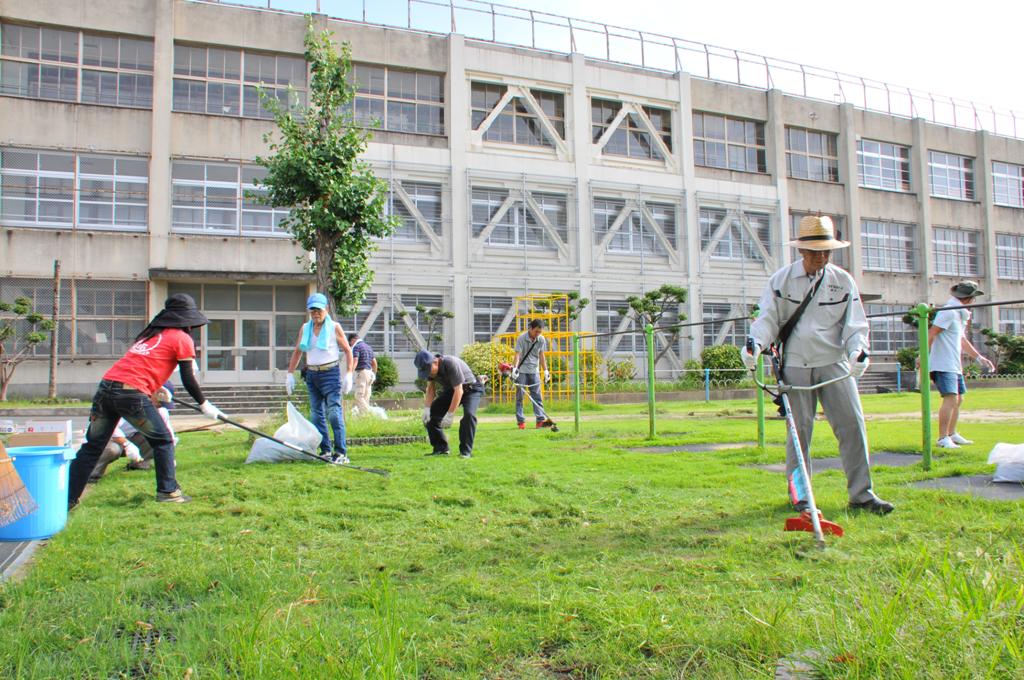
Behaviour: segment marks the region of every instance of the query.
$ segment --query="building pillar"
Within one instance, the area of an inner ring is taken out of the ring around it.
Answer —
[[[919,300],[928,300],[931,296],[931,286],[934,282],[934,259],[932,246],[933,242],[931,215],[928,152],[926,140],[926,121],[922,118],[916,118],[912,120],[913,144],[911,151],[911,189],[916,193],[918,206],[918,245],[919,249],[918,262],[920,270],[920,283]]]
[[[846,217],[845,233],[842,238],[850,242],[849,257],[849,272],[860,285],[863,279],[863,265],[861,235],[861,215],[858,198],[859,184],[859,176],[857,154],[858,135],[856,130],[855,109],[851,103],[844,103],[839,105],[840,113],[839,158],[840,170],[840,180],[845,186],[844,198]]]
[[[578,329],[592,329],[596,327],[596,306],[593,265],[595,257],[590,180],[590,165],[592,161],[591,115],[590,98],[587,88],[586,71],[586,56],[580,53],[571,53],[571,82],[570,103],[571,117],[568,128],[571,132],[570,150],[576,181],[576,237],[574,246],[578,281],[578,291],[581,297],[591,299],[591,305],[583,311],[576,323]]]
[[[776,89],[767,91],[767,120],[765,126],[767,153],[767,169],[774,183],[778,204],[778,224],[779,244],[778,261],[782,264],[788,264],[790,260],[790,249],[785,245],[790,239],[788,188],[788,179],[786,169],[786,151],[785,118],[783,110],[784,93]]]
[[[681,277],[689,292],[686,313],[690,321],[702,320],[702,292],[699,274],[700,244],[699,219],[696,191],[696,175],[693,150],[693,106],[690,73],[679,70],[676,75],[678,85],[679,117],[679,133],[677,137],[678,150],[682,179],[683,216],[680,242],[684,248]],[[681,359],[683,361],[699,356],[701,342],[694,337],[688,343],[684,342]]]
[[[175,0],[154,0],[154,31],[153,100],[151,122],[150,161],[148,194],[149,206],[149,268],[166,268],[168,261],[168,241],[170,237],[171,207],[171,132],[174,44],[174,14]],[[166,281],[151,282],[149,288],[149,307],[152,312],[161,309],[167,292]]]
[[[450,229],[448,235],[452,267],[450,299],[451,309],[455,314],[455,318],[449,325],[449,336],[445,338],[445,350],[456,354],[458,349],[472,341],[473,309],[468,275],[469,267],[469,246],[471,235],[467,165],[469,93],[465,67],[465,43],[464,36],[452,33],[448,38],[449,57],[448,72],[445,84],[447,105],[445,113],[447,126],[450,163]]]
[[[975,200],[979,201],[983,216],[981,227],[979,263],[982,274],[982,289],[986,292],[988,300],[999,300],[1000,296],[998,272],[996,226],[994,221],[992,163],[990,148],[991,134],[985,130],[976,131],[977,155],[975,171]],[[998,306],[986,309],[991,327],[997,329],[999,316]]]

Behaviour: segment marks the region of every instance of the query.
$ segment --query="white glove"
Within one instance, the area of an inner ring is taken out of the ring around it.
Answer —
[[[164,387],[160,387],[153,395],[157,402],[164,403],[168,403],[172,401],[172,395],[168,389]]]
[[[995,372],[995,367],[993,363],[986,357],[982,355],[978,355],[978,361],[982,366],[986,372],[991,373]]]
[[[371,388],[376,381],[377,376],[375,372],[371,371],[370,374],[370,379],[369,383]]]
[[[123,446],[126,457],[132,462],[138,463],[144,461],[137,446],[132,441],[126,441]]]
[[[516,367],[512,367],[511,372],[510,374],[513,380],[517,380],[519,375],[519,369]]]
[[[751,354],[748,347],[744,346],[740,351],[740,355],[744,365],[748,370],[753,371],[756,369],[759,355],[761,354],[761,347],[756,341],[752,344],[754,349],[753,354]]]
[[[859,378],[864,375],[870,363],[870,360],[865,352],[863,359],[858,361],[858,359],[862,352],[863,351],[859,349],[850,353],[849,357],[851,377]]]
[[[546,383],[551,383],[552,381],[553,376],[550,370],[549,370],[545,372],[545,374],[544,379]]]
[[[215,421],[219,422],[220,418],[226,418],[226,416],[215,406],[208,400],[204,400],[200,405],[200,409],[203,414]]]
[[[293,374],[289,372],[286,376],[285,382],[286,392],[289,396],[293,394],[296,384],[295,378]]]
[[[442,419],[440,424],[441,428],[446,429],[450,428],[452,426],[454,419],[454,413],[450,412],[447,412]]]
[[[353,389],[353,377],[351,372],[345,373],[342,383],[342,389],[345,394],[350,394]]]
[[[431,408],[428,406],[423,409],[422,417],[422,421],[424,425],[428,424],[430,420],[431,416]]]

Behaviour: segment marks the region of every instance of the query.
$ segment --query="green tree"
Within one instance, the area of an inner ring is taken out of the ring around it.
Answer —
[[[377,357],[378,365],[376,375],[376,379],[372,387],[373,394],[378,394],[386,391],[390,388],[397,384],[399,379],[397,367],[393,359],[388,356],[382,355]]]
[[[372,284],[373,274],[368,261],[375,248],[374,239],[386,237],[393,232],[398,220],[385,216],[388,187],[359,156],[365,149],[371,133],[354,123],[352,109],[355,86],[350,80],[351,58],[349,45],[343,42],[337,50],[329,31],[316,32],[310,18],[305,39],[305,59],[310,65],[311,78],[308,105],[296,107],[283,106],[276,99],[261,91],[262,104],[273,112],[279,138],[270,132],[265,138],[271,154],[256,161],[267,168],[267,176],[257,184],[265,194],[258,199],[277,207],[291,207],[291,212],[281,223],[303,248],[314,253],[313,270],[316,274],[318,290],[328,293],[333,308],[343,314],[353,313]]]
[[[439,346],[443,339],[442,331],[444,321],[456,317],[453,312],[439,308],[428,308],[421,304],[417,304],[414,308],[418,314],[420,323],[417,328],[422,339],[418,338],[407,319],[411,314],[405,310],[396,312],[389,321],[390,325],[399,327],[413,345],[420,346],[421,350],[432,351]]]
[[[590,303],[589,298],[582,297],[577,291],[567,291],[563,293],[559,292],[552,293],[556,295],[564,294],[567,299],[567,309],[566,309],[570,324],[574,323],[579,317],[582,312]],[[543,300],[539,300],[534,304],[537,310],[543,312],[548,311],[549,302]]]
[[[1003,374],[1024,374],[1024,337],[1008,333],[1000,333],[989,328],[985,328],[980,331],[986,337],[985,345],[992,348],[997,354],[996,360],[997,372]]]
[[[32,309],[31,300],[25,297],[17,297],[13,303],[0,302],[0,312],[7,313],[0,320],[0,401],[6,401],[8,387],[18,365],[29,358],[33,347],[47,339],[48,333],[54,330],[54,323]]]
[[[620,316],[629,316],[637,327],[644,328],[648,323],[659,328],[663,319],[667,316],[673,317],[682,323],[687,317],[681,308],[687,302],[688,292],[686,288],[664,283],[660,288],[649,291],[641,296],[629,296],[626,301],[628,306],[617,310]],[[679,338],[681,329],[676,328],[655,331],[656,337],[660,336],[664,342],[664,346],[656,353],[656,360],[661,360],[673,347]]]

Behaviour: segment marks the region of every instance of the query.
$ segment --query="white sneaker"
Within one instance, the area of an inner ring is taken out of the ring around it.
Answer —
[[[953,441],[949,436],[940,438],[937,442],[937,446],[940,448],[957,449],[961,447]]]
[[[955,432],[948,437],[956,444],[961,445],[969,445],[974,443],[973,440],[969,440]]]

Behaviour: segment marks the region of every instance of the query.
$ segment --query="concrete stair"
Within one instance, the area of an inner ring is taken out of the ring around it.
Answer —
[[[236,415],[248,415],[272,413],[282,413],[288,400],[284,386],[279,384],[273,385],[246,384],[242,385],[202,385],[203,395],[229,416]],[[196,404],[182,387],[175,390],[175,397],[189,404]]]
[[[895,368],[883,367],[877,369],[872,366],[868,370],[858,381],[858,392],[872,394],[897,390],[897,372]],[[904,390],[908,387],[905,383],[902,386]]]

